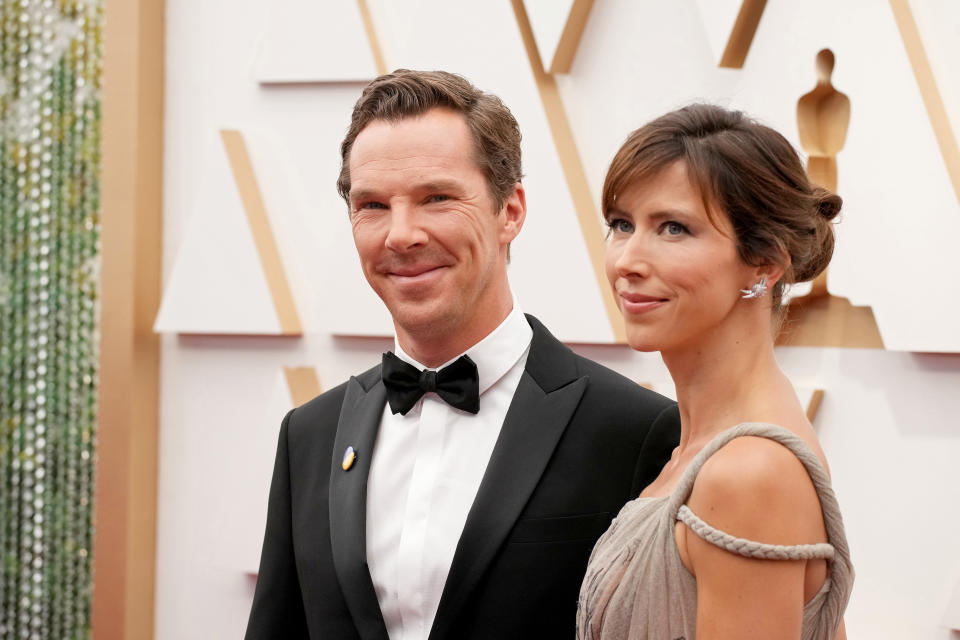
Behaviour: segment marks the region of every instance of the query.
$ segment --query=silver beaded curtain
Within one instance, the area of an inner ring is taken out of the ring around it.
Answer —
[[[0,639],[69,639],[90,637],[92,581],[92,500],[98,352],[99,176],[102,0],[2,0],[0,95],[0,521]]]

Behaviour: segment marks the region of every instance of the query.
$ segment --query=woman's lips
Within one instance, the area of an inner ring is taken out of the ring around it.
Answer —
[[[626,292],[620,292],[621,304],[624,313],[633,314],[639,314],[651,311],[663,305],[667,300],[663,298],[659,298],[642,294]]]

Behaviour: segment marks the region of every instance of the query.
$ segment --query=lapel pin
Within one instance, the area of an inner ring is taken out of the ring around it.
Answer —
[[[348,446],[344,454],[341,465],[343,470],[346,471],[350,470],[357,458],[356,451],[352,446]]]

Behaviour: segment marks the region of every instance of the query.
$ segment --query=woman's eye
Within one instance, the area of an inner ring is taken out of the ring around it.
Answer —
[[[689,233],[689,231],[685,225],[675,221],[667,221],[662,225],[661,229],[669,235],[680,235]]]
[[[611,218],[607,220],[607,224],[611,231],[615,233],[632,233],[634,230],[634,226],[632,222],[623,218]]]

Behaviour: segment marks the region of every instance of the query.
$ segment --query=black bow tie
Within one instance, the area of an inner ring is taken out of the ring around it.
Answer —
[[[420,370],[397,357],[393,352],[383,353],[382,366],[382,379],[387,391],[387,397],[393,414],[406,414],[426,392],[434,392],[451,406],[473,414],[479,412],[479,386],[477,365],[465,354],[441,370]]]

